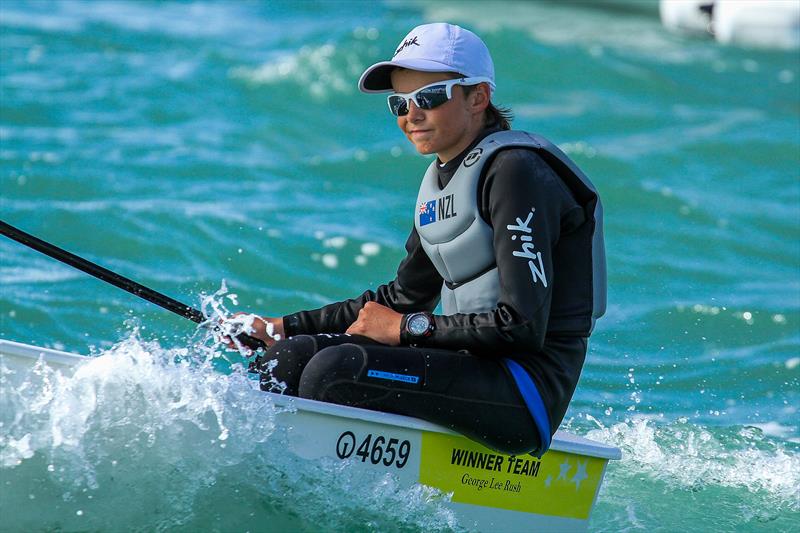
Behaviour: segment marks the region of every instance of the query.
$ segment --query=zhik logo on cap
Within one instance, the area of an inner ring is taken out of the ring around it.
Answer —
[[[396,56],[406,48],[412,45],[421,46],[418,41],[418,37],[413,35],[413,38],[406,38],[403,42],[398,48],[395,53],[393,57]]]

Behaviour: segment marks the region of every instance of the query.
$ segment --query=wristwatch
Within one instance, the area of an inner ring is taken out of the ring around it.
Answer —
[[[416,342],[431,335],[434,331],[435,327],[432,315],[426,312],[418,312],[404,315],[401,327],[401,339],[404,344],[412,345]]]

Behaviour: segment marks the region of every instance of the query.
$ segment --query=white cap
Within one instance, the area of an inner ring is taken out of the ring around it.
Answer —
[[[398,67],[425,72],[456,72],[466,77],[484,77],[490,80],[491,89],[495,90],[493,62],[488,49],[481,39],[469,30],[447,23],[432,23],[417,26],[400,42],[391,60],[377,63],[368,68],[362,75],[359,81],[359,89],[364,92],[375,93],[392,91],[390,75],[393,69]]]

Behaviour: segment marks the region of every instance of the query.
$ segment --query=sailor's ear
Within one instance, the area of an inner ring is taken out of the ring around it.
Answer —
[[[483,82],[474,87],[469,96],[470,104],[475,112],[481,112],[487,108],[490,102],[490,88],[488,83]]]

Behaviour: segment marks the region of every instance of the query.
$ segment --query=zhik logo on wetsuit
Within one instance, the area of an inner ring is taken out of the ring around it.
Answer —
[[[534,284],[540,281],[545,288],[548,286],[543,264],[542,256],[542,252],[534,252],[535,246],[533,242],[531,223],[536,209],[531,207],[531,211],[523,222],[520,218],[516,218],[516,224],[506,226],[509,231],[518,232],[521,234],[513,233],[510,238],[515,242],[518,238],[521,243],[521,251],[513,251],[512,254],[516,257],[520,257],[528,259],[528,265],[531,272]]]
[[[451,218],[457,216],[457,214],[454,209],[454,195],[453,194],[419,204],[419,225],[424,226],[440,220]]]

